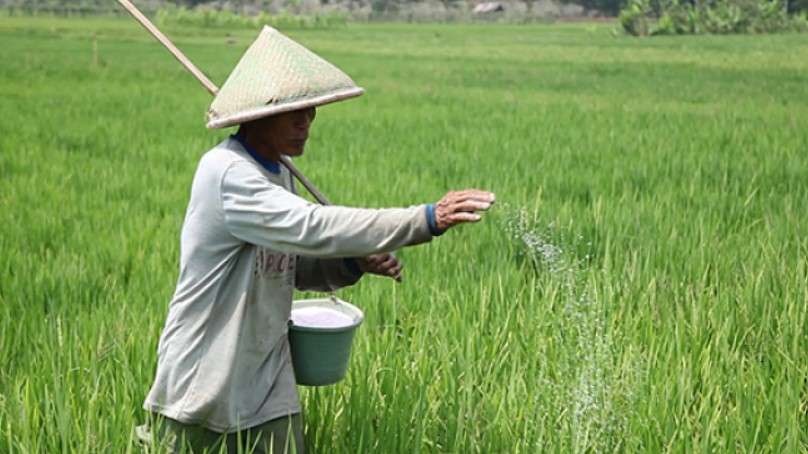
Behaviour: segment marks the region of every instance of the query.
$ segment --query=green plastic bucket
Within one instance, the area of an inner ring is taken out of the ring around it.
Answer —
[[[298,384],[308,386],[322,386],[336,383],[344,379],[349,361],[351,352],[353,338],[357,327],[362,323],[364,317],[362,312],[359,308],[333,296],[328,298],[302,300],[294,301],[292,305],[292,320],[290,320],[289,335],[293,366]],[[294,324],[295,311],[302,309],[330,309],[346,316],[346,325],[335,327],[311,326],[302,326]]]

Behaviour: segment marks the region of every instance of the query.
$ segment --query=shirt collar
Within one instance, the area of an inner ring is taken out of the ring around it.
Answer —
[[[230,138],[239,142],[252,158],[256,160],[263,167],[270,172],[274,174],[280,174],[281,172],[280,165],[267,159],[262,156],[250,146],[246,142],[243,137],[237,134],[231,134]]]

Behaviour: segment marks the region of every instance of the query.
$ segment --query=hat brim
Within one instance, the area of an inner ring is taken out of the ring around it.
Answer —
[[[265,106],[247,111],[211,120],[206,125],[206,129],[218,129],[237,125],[262,118],[282,113],[324,105],[351,98],[360,96],[364,93],[364,89],[360,87],[352,87],[336,91],[334,91],[321,95],[310,97],[303,99]]]

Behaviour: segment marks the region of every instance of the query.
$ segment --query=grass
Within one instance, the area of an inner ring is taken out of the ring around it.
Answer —
[[[461,227],[430,244],[398,252],[407,265],[403,284],[372,277],[338,294],[365,310],[346,381],[327,388],[301,388],[311,452],[808,452],[808,251],[807,188],[808,48],[800,35],[630,38],[612,36],[610,26],[567,24],[547,26],[350,25],[340,30],[289,31],[290,35],[347,71],[368,93],[364,98],[321,108],[307,152],[297,163],[330,199],[341,204],[376,207],[431,202],[450,189],[477,186],[496,191],[499,204],[480,225]],[[71,20],[0,17],[0,112],[0,365],[0,452],[133,452],[131,429],[145,419],[140,406],[153,377],[157,342],[177,274],[178,238],[196,160],[227,133],[203,130],[208,94],[132,21],[123,19]],[[164,30],[217,83],[221,84],[257,30],[215,31],[178,27]]]

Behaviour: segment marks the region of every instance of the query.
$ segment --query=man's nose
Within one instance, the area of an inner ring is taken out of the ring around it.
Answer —
[[[311,109],[306,109],[302,110],[296,118],[296,126],[299,128],[303,128],[308,129],[313,121],[315,116],[314,109],[310,108]]]

